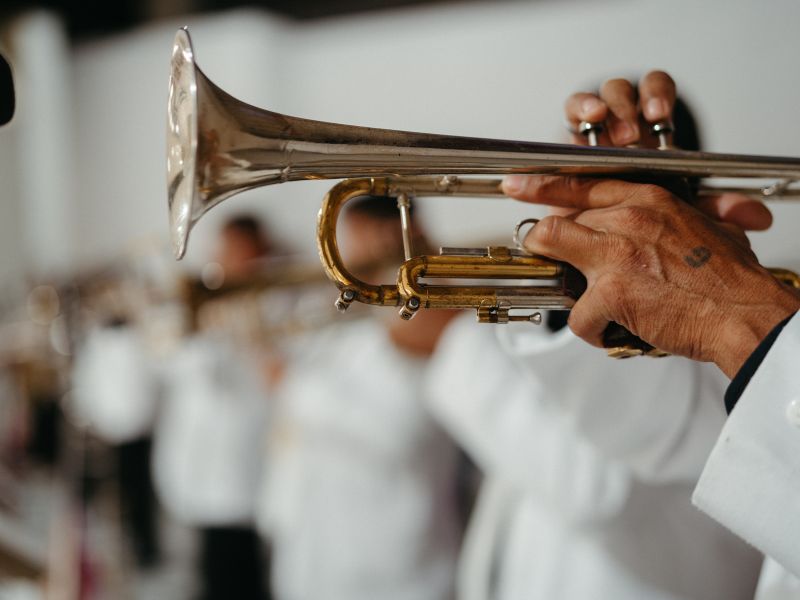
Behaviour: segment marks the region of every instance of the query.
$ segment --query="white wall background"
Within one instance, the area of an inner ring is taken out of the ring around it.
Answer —
[[[11,123],[0,131],[0,282],[27,270],[70,269],[72,264],[71,243],[75,231],[70,221],[74,137],[72,128],[70,72],[71,62],[66,37],[60,21],[55,16],[40,12],[28,14],[17,20],[7,32],[9,58],[13,66],[17,95],[17,111]],[[0,292],[3,296],[9,291],[5,285]]]
[[[55,245],[49,254],[58,256],[61,245],[81,265],[118,254],[126,243],[156,232],[168,247],[164,174],[164,126],[169,53],[175,28],[184,23],[191,27],[198,62],[210,78],[230,93],[250,103],[299,116],[364,125],[455,134],[550,141],[563,139],[561,105],[566,95],[609,76],[641,73],[653,67],[671,71],[700,118],[707,150],[790,155],[800,154],[797,100],[800,95],[800,35],[800,3],[795,0],[662,1],[656,0],[579,0],[520,2],[498,1],[389,12],[299,24],[248,10],[165,23],[78,47],[71,58],[71,88],[64,98],[72,111],[72,142],[67,146],[74,176],[69,195],[59,198],[66,233],[35,241]],[[224,203],[198,225],[189,248],[189,264],[205,260],[213,233],[224,215],[253,208],[266,216],[276,234],[313,256],[315,214],[328,182],[300,182],[249,192]],[[425,204],[425,221],[438,243],[451,244],[491,237],[503,242],[515,221],[531,209],[513,202],[431,200]],[[777,207],[778,222],[772,233],[755,235],[755,244],[765,262],[800,268],[800,236],[795,232],[800,206]],[[1,166],[3,218],[20,218],[8,205],[19,201],[14,187],[30,189],[30,168],[10,175]],[[0,157],[5,157],[12,136],[0,131]],[[28,106],[19,109],[20,123]]]

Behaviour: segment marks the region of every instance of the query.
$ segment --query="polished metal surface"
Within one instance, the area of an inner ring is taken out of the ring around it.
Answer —
[[[178,258],[184,254],[190,229],[203,213],[229,196],[251,188],[294,180],[413,175],[538,173],[545,174],[614,175],[636,173],[706,177],[800,179],[800,159],[677,151],[579,146],[427,134],[344,125],[297,118],[253,107],[230,96],[211,82],[197,66],[188,30],[177,31],[172,55],[167,128],[167,157],[168,191],[174,250]]]
[[[594,122],[582,121],[579,125],[577,132],[584,137],[585,137],[589,146],[598,146],[598,137],[604,129],[604,124],[600,122]]]
[[[412,243],[412,238],[410,216],[410,200],[407,194],[401,193],[397,199],[397,204],[401,219],[401,229],[404,254],[405,261],[411,259],[413,254]]]
[[[327,274],[341,291],[335,307],[344,312],[352,302],[399,307],[401,318],[410,319],[421,308],[475,309],[480,322],[505,323],[512,321],[541,322],[540,309],[569,309],[583,290],[582,277],[568,265],[523,252],[519,247],[447,248],[438,255],[413,255],[407,199],[434,195],[501,196],[501,180],[466,177],[479,175],[540,174],[595,176],[702,177],[699,194],[737,191],[762,199],[798,197],[800,190],[791,186],[800,179],[800,158],[756,156],[666,150],[672,124],[660,122],[654,130],[663,149],[597,147],[597,136],[603,124],[582,123],[580,129],[587,136],[591,146],[582,146],[448,136],[352,126],[297,118],[257,108],[237,100],[213,84],[197,66],[187,29],[177,31],[172,56],[168,109],[167,150],[168,197],[174,253],[178,259],[183,256],[192,226],[210,208],[238,192],[270,184],[307,179],[344,179],[327,194],[319,214],[317,233],[320,258]],[[395,283],[378,286],[356,279],[342,262],[336,237],[337,220],[344,203],[364,194],[399,198],[405,256]],[[778,180],[766,187],[739,185],[722,189],[708,186],[708,178]],[[631,345],[623,336],[624,343],[615,348],[616,356],[660,353],[635,338]],[[789,271],[775,274],[796,288],[800,278]],[[515,243],[521,247],[518,225]]]
[[[521,228],[526,225],[535,226],[539,221],[539,219],[533,218],[527,218],[518,222],[514,228],[512,236],[512,240],[514,247],[521,251],[525,251],[523,244],[524,238],[520,237]]]
[[[651,128],[651,134],[657,137],[659,142],[658,149],[663,150],[674,149],[670,141],[670,137],[674,132],[674,126],[672,122],[667,120],[653,124]]]
[[[530,312],[548,308],[563,309],[571,307],[581,291],[567,275],[575,272],[561,263],[512,248],[493,246],[485,248],[443,248],[439,255],[418,255],[406,260],[399,268],[397,281],[391,284],[375,285],[357,279],[345,265],[340,254],[336,232],[339,215],[348,201],[366,195],[413,198],[446,195],[469,196],[485,196],[500,195],[499,180],[448,177],[407,177],[347,179],[338,184],[326,195],[318,216],[317,235],[320,257],[327,274],[341,291],[336,307],[343,311],[354,301],[375,305],[400,307],[400,318],[409,319],[421,308],[476,309],[479,322],[504,323],[512,321],[540,322],[541,318]],[[462,285],[454,285],[453,281],[464,281]]]

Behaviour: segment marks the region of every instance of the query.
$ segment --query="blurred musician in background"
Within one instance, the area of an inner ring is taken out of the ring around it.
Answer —
[[[215,600],[232,598],[257,599],[266,597],[264,582],[266,569],[260,540],[254,529],[255,498],[261,472],[269,394],[259,353],[233,339],[229,332],[219,329],[196,331],[184,341],[174,357],[165,365],[164,406],[157,429],[154,462],[157,487],[162,501],[174,518],[200,530],[199,574],[201,600]],[[268,257],[270,245],[259,222],[249,215],[229,220],[221,231],[215,258],[219,275],[227,283],[243,282],[255,273],[261,261]]]
[[[153,361],[141,336],[129,317],[120,310],[116,315],[108,315],[104,323],[90,329],[77,355],[73,369],[73,409],[94,435],[113,448],[116,455],[116,467],[120,498],[123,530],[131,542],[135,561],[139,567],[153,567],[159,559],[156,506],[151,475],[151,448],[157,398],[157,385]]]
[[[376,600],[387,599],[440,600],[452,597],[455,561],[460,537],[456,488],[457,454],[454,445],[430,416],[422,383],[428,359],[442,330],[454,315],[448,311],[422,311],[411,322],[403,321],[392,311],[375,311],[373,317],[332,325],[307,338],[304,355],[289,367],[281,394],[281,417],[264,492],[262,526],[273,538],[273,587],[280,600]],[[352,201],[343,221],[349,246],[342,249],[357,276],[372,283],[388,277],[386,266],[403,260],[399,213],[394,199],[367,197]]]
[[[256,273],[260,266],[273,252],[273,245],[261,222],[255,217],[251,215],[241,215],[228,220],[222,228],[215,262],[221,267],[224,283],[236,283],[246,279]]]
[[[551,313],[547,327],[521,330],[513,326],[489,330],[460,319],[444,335],[433,364],[432,394],[437,414],[487,474],[466,539],[459,575],[459,597],[470,600],[563,599],[605,598],[624,599],[752,599],[761,558],[758,553],[694,509],[689,498],[725,415],[718,400],[726,384],[715,368],[675,357],[614,362],[564,329],[564,315]],[[650,143],[645,125],[671,116],[674,93],[667,108],[646,103],[653,90],[668,84],[658,72],[642,79],[638,90],[620,79],[604,84],[600,97],[584,94],[572,96],[566,105],[570,122],[606,120],[609,127],[600,139],[605,144]],[[692,119],[682,104],[676,111],[677,128],[690,147],[698,139]],[[641,124],[635,107],[620,100],[638,95],[646,109]],[[613,445],[617,459],[610,458],[604,448]]]

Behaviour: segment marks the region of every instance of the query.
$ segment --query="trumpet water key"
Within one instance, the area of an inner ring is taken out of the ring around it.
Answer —
[[[793,182],[800,181],[800,159],[681,151],[666,147],[662,150],[598,147],[499,140],[407,132],[337,124],[293,117],[248,105],[215,86],[197,66],[188,30],[177,31],[172,56],[168,106],[167,147],[168,200],[175,257],[183,257],[191,228],[206,211],[236,193],[261,186],[299,180],[344,179],[326,197],[318,221],[318,246],[325,271],[341,290],[337,305],[342,310],[354,301],[400,308],[401,317],[410,318],[419,308],[475,308],[481,322],[540,321],[537,309],[568,309],[581,292],[581,277],[566,265],[527,253],[516,247],[445,248],[437,255],[414,255],[408,234],[407,199],[411,196],[449,195],[476,196],[499,195],[498,179],[474,179],[470,176],[513,174],[559,174],[606,177],[701,178],[700,194],[717,189],[709,186],[710,178],[774,181],[767,188],[745,185],[724,188],[764,198],[788,198],[800,195]],[[397,281],[387,285],[370,285],[355,279],[341,262],[335,235],[337,218],[343,203],[365,193],[398,197],[406,243],[406,260],[399,269]],[[654,133],[666,140],[668,129],[664,124]],[[455,285],[458,280],[480,280],[480,284]],[[431,281],[448,279],[438,285]]]

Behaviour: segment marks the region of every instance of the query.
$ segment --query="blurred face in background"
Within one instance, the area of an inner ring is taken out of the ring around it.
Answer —
[[[237,280],[252,274],[259,267],[258,262],[268,256],[268,246],[259,225],[253,221],[249,221],[245,224],[231,222],[222,229],[219,239],[215,261],[222,267],[226,281]]]
[[[343,260],[349,271],[357,278],[371,284],[390,284],[396,281],[398,268],[404,261],[400,215],[389,210],[368,212],[352,210],[344,214],[342,233],[339,237]],[[374,316],[387,326],[391,341],[398,348],[409,354],[421,357],[429,356],[434,350],[442,332],[452,318],[458,315],[460,311],[444,310],[422,310],[410,321],[401,320],[396,310],[377,309],[371,306]],[[412,216],[411,225],[413,250],[415,254],[429,252],[429,245],[418,222]]]
[[[386,283],[384,275],[388,269],[394,275],[389,277],[389,281],[394,281],[397,269],[403,260],[402,231],[401,233],[399,214],[397,219],[376,217],[356,212],[347,212],[343,221],[344,231],[340,238],[342,256],[348,268],[355,277],[374,284]]]

